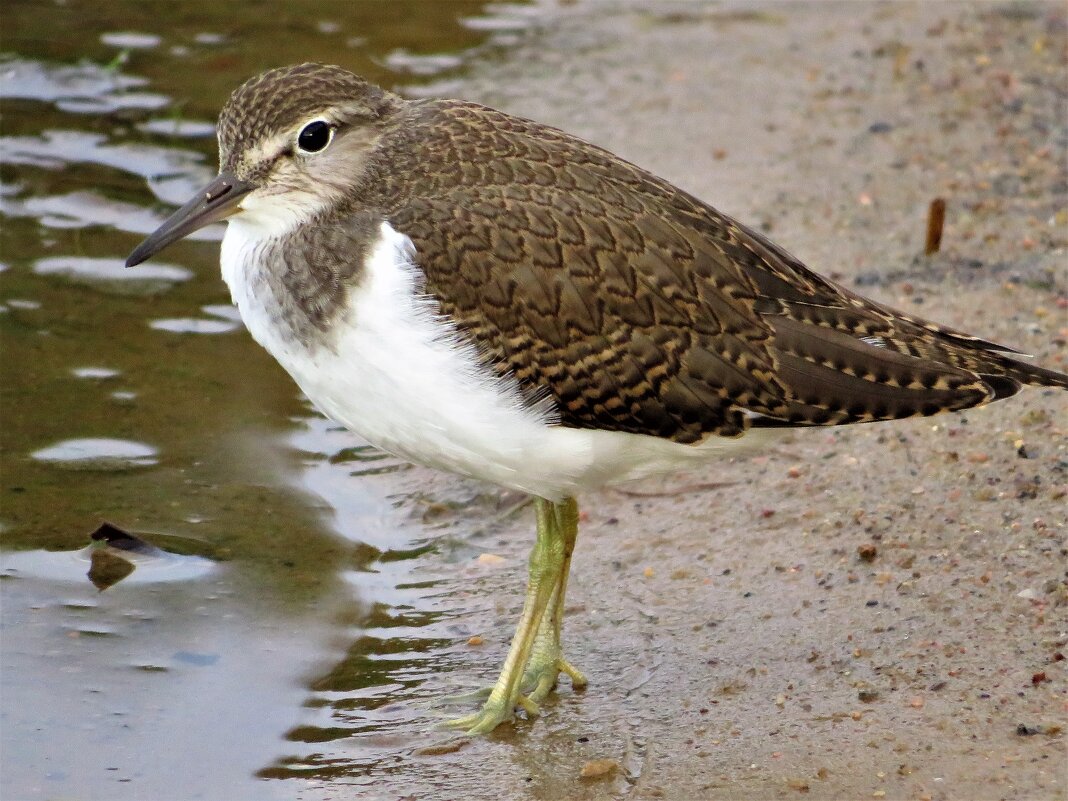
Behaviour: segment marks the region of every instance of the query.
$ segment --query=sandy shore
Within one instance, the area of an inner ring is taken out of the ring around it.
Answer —
[[[924,421],[798,433],[759,456],[675,479],[582,498],[585,518],[574,566],[566,637],[569,656],[592,680],[583,694],[564,686],[540,717],[444,754],[413,757],[407,769],[361,797],[508,799],[1041,799],[1064,798],[1066,702],[1065,474],[1068,467],[1065,395],[1033,390],[996,407]],[[1066,369],[1065,21],[1063,4],[807,4],[579,3],[555,11],[557,21],[514,52],[449,91],[565,128],[648,168],[769,235],[816,269],[885,302],[1017,347],[1050,366]],[[506,559],[501,568],[466,572],[456,580],[470,586],[468,625],[486,641],[471,651],[466,677],[492,678],[517,616],[532,522],[527,514],[491,526],[480,543]],[[927,205],[937,196],[949,203],[943,252],[929,260],[921,254]],[[617,769],[599,778],[579,778],[585,763],[612,759]],[[344,797],[344,787],[307,787],[307,798]],[[454,479],[436,479],[444,496],[457,486]]]

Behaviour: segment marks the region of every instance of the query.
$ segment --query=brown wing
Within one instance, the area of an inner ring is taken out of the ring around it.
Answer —
[[[993,344],[896,313],[854,295],[811,272],[773,244],[655,176],[562,132],[471,104],[441,101],[412,105],[411,112],[434,132],[417,140],[402,125],[391,135],[405,146],[389,149],[391,162],[372,170],[381,207],[394,227],[413,239],[429,293],[480,347],[487,362],[514,375],[527,390],[553,397],[563,425],[633,432],[693,443],[710,434],[737,435],[753,420],[792,424],[827,424],[895,418],[968,407],[1016,391],[1020,381],[1068,386],[1068,378],[1008,359]]]

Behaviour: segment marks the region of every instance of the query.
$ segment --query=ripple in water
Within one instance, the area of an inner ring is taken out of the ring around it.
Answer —
[[[154,329],[174,333],[211,334],[220,334],[232,332],[240,328],[240,323],[235,321],[219,319],[189,318],[169,318],[150,321],[150,327]]]
[[[0,137],[0,153],[6,163],[47,168],[58,168],[73,163],[97,164],[150,179],[161,176],[198,173],[194,185],[200,185],[210,177],[212,170],[206,166],[202,155],[191,151],[143,143],[115,143],[102,134],[70,130],[48,130],[37,136]]]
[[[75,585],[84,583],[92,564],[93,555],[98,549],[92,546],[74,551],[48,551],[40,550],[0,553],[0,575],[12,578],[40,578],[64,582]],[[173,554],[164,551],[152,556],[125,555],[136,568],[123,581],[125,585],[197,580],[212,573],[218,565],[215,561],[202,557]]]
[[[158,463],[158,449],[143,443],[129,440],[106,438],[87,438],[66,440],[51,446],[33,452],[30,457],[64,470],[116,472],[152,466]]]
[[[162,94],[130,91],[149,83],[146,79],[123,74],[86,61],[76,65],[50,65],[30,61],[12,60],[0,67],[0,97],[36,100],[54,103],[59,110],[75,113],[109,114],[122,109],[139,109],[152,110],[162,108],[170,103],[170,99]]]
[[[35,195],[23,197],[0,196],[0,213],[9,217],[34,218],[40,225],[51,228],[74,229],[95,226],[105,226],[132,233],[147,234],[155,230],[160,223],[160,217],[150,209],[140,206],[115,200],[93,191],[79,191],[62,194],[50,195]],[[208,239],[212,237],[206,236],[199,238]]]
[[[100,40],[104,45],[125,49],[151,49],[157,47],[161,42],[161,38],[156,35],[142,32],[125,31],[121,32],[112,32],[101,34]]]
[[[24,299],[16,299],[12,298],[7,300],[6,303],[10,308],[24,310],[35,310],[41,308],[41,303],[37,301]]]
[[[100,367],[83,367],[81,368],[75,368],[71,370],[72,375],[78,378],[92,380],[107,380],[118,376],[122,373],[115,369]]]
[[[188,280],[194,276],[191,271],[181,267],[157,263],[141,265],[134,269],[126,269],[122,261],[115,259],[79,257],[57,257],[37,260],[32,269],[38,275],[56,276],[65,279],[71,283],[90,287],[112,295],[137,296],[148,296],[160,294],[168,290],[176,283]]]
[[[209,122],[169,118],[159,118],[140,123],[136,127],[140,130],[150,133],[186,138],[207,138],[215,135],[215,125]]]
[[[236,306],[229,304],[209,304],[201,307],[201,310],[206,314],[226,320],[242,323],[239,311]]]

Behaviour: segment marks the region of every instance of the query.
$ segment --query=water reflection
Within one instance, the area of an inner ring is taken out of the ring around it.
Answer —
[[[26,60],[16,58],[4,62],[0,69],[4,97],[54,103],[57,110],[78,114],[104,114],[124,109],[159,109],[169,104],[169,98],[161,94],[132,91],[147,84],[146,78],[123,74],[110,67],[89,62],[72,65]]]
[[[84,795],[114,798],[290,798],[285,782],[257,782],[259,777],[373,776],[428,740],[429,698],[439,693],[465,639],[445,561],[476,552],[459,533],[445,541],[421,520],[422,500],[410,493],[409,470],[311,413],[288,378],[243,332],[217,273],[217,227],[171,249],[165,262],[123,269],[124,254],[213,173],[215,152],[210,121],[234,85],[266,66],[323,57],[391,86],[461,71],[467,57],[498,46],[531,22],[519,5],[487,10],[480,2],[353,3],[308,0],[274,9],[193,1],[180,4],[73,0],[63,4],[21,4],[5,9],[5,56],[0,56],[5,128],[0,144],[0,331],[3,337],[0,382],[4,410],[0,574],[4,639],[0,685],[2,796],[24,798]],[[86,548],[88,534],[103,518],[144,534],[158,552],[136,555]],[[85,578],[96,561],[112,572]]]
[[[158,452],[156,448],[140,442],[110,438],[87,438],[66,440],[30,453],[30,457],[59,469],[115,472],[140,467],[148,467],[158,463]]]
[[[38,259],[32,266],[34,274],[45,276],[55,276],[71,283],[87,286],[109,294],[139,296],[157,295],[170,289],[176,284],[193,278],[193,272],[181,267],[156,263],[146,266],[145,270],[127,270],[121,260],[71,257]]]
[[[157,330],[175,333],[214,334],[229,333],[237,330],[242,326],[237,321],[203,318],[170,318],[154,320],[149,323],[150,327]]]

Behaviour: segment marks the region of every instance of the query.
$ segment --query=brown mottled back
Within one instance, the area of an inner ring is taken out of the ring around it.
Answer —
[[[1068,376],[1018,361],[998,345],[883,307],[818,276],[771,242],[659,178],[564,132],[460,100],[404,102],[337,68],[304,65],[281,75],[272,72],[236,91],[219,125],[223,149],[268,123],[227,114],[236,107],[274,118],[312,113],[320,106],[357,104],[377,128],[349,181],[354,198],[302,233],[301,257],[329,258],[331,248],[318,246],[338,233],[373,231],[376,218],[412,238],[428,295],[478,346],[486,364],[515,377],[530,397],[550,397],[562,425],[646,434],[692,444],[711,434],[736,436],[752,425],[820,425],[892,419],[971,407],[1013,394],[1025,383],[1068,388]],[[322,300],[326,286],[291,293],[315,303],[321,316],[341,305]],[[322,273],[358,284],[359,270],[323,267]],[[299,270],[286,280],[300,284]]]

